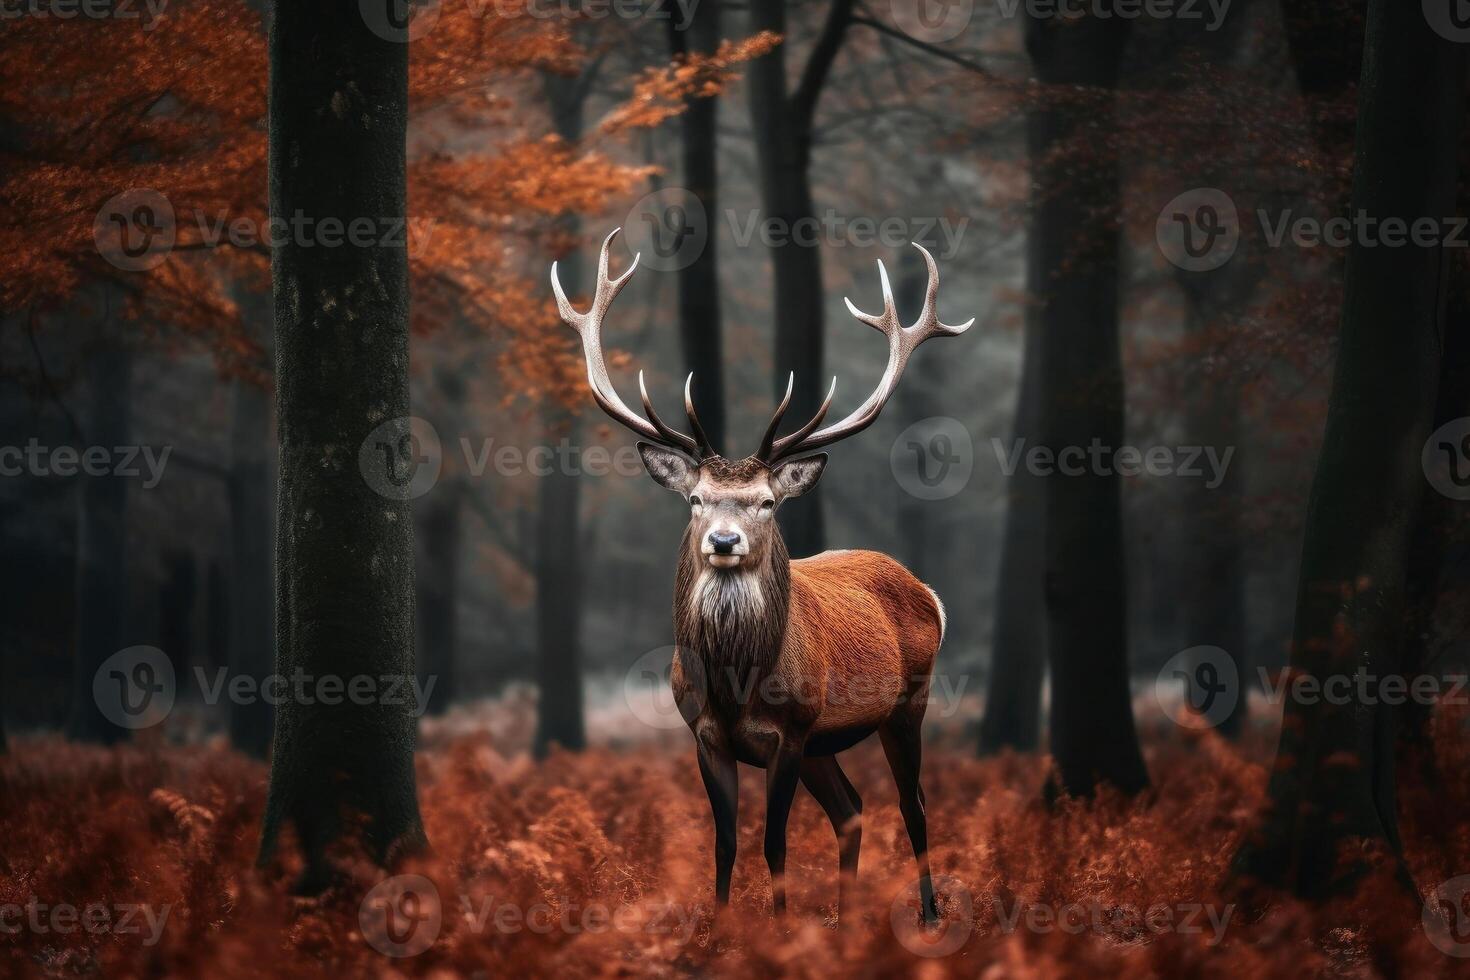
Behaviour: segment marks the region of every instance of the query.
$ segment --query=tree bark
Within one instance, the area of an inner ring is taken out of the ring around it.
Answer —
[[[77,547],[76,613],[76,651],[68,734],[73,740],[111,744],[124,740],[127,731],[105,717],[96,702],[93,685],[95,674],[108,657],[129,645],[126,634],[129,585],[126,527],[129,481],[116,476],[80,477]],[[121,342],[95,352],[87,373],[92,401],[86,436],[89,445],[114,447],[132,443],[131,418],[132,352]]]
[[[820,242],[802,238],[813,227],[814,213],[809,170],[815,108],[830,69],[852,19],[853,0],[832,0],[830,11],[795,92],[788,92],[786,66],[787,42],[751,62],[748,74],[751,122],[757,150],[763,218],[785,233],[771,244],[774,290],[774,391],[778,400],[784,393],[790,371],[795,373],[795,389],[787,417],[799,425],[814,414],[828,388],[823,372],[823,295]],[[786,502],[777,514],[785,543],[793,559],[823,550],[825,539],[820,492],[812,492]],[[785,0],[751,0],[751,32],[772,31],[788,38]]]
[[[267,454],[270,419],[270,392],[246,380],[236,380],[231,434],[232,460],[227,482],[231,542],[228,659],[230,677],[250,677],[258,685],[264,683],[271,672],[274,656],[273,573],[271,563],[275,490],[273,468]],[[265,759],[270,751],[274,710],[265,698],[231,700],[229,711],[229,735],[234,748],[254,758]]]
[[[1124,443],[1124,389],[1118,323],[1120,211],[1117,161],[1111,150],[1114,89],[1131,22],[1122,19],[1089,17],[1066,22],[1053,18],[1027,20],[1026,39],[1038,79],[1049,86],[1086,86],[1091,96],[1076,102],[1077,89],[1028,117],[1028,133],[1034,197],[1030,247],[1033,283],[1041,301],[1039,427],[1042,442],[1055,453],[1096,443],[1115,450]],[[1055,766],[1048,792],[1090,796],[1100,782],[1131,793],[1149,784],[1131,713],[1120,482],[1114,467],[1084,466],[1082,476],[1055,472],[1046,478],[1044,585],[1051,678],[1050,747]],[[1087,166],[1079,168],[1059,146],[1088,146]]]
[[[536,560],[539,705],[535,752],[541,758],[555,745],[568,750],[582,750],[586,744],[583,710],[581,635],[582,602],[580,522],[581,476],[553,465],[551,472],[541,477],[540,507],[536,531]],[[575,446],[577,429],[574,419],[562,410],[549,410],[546,431],[553,441],[565,433]]]
[[[404,237],[388,231],[405,217],[408,46],[379,38],[368,28],[356,6],[277,3],[270,32],[269,133],[272,216],[289,221],[367,220],[384,233],[379,244],[329,246],[292,234],[272,247],[280,480],[277,519],[277,672],[291,679],[299,672],[311,680],[371,678],[378,683],[370,697],[284,697],[278,707],[272,768],[259,860],[269,861],[284,827],[294,827],[307,863],[298,890],[317,892],[335,877],[326,852],[341,841],[381,864],[425,844],[414,774],[415,709],[410,684],[413,678],[413,527],[408,500],[370,482],[359,451],[379,426],[409,417],[408,264]]]
[[[720,291],[718,272],[718,182],[717,149],[718,96],[690,98],[680,118],[683,187],[704,206],[708,230],[704,246],[691,264],[677,272],[679,332],[685,359],[695,378],[693,397],[701,424],[716,450],[727,452]],[[672,17],[668,22],[672,55],[712,54],[720,44],[720,3],[709,0],[694,6],[689,24],[682,31]]]
[[[1304,536],[1291,664],[1294,673],[1325,681],[1333,675],[1386,677],[1400,673],[1406,576],[1410,542],[1424,481],[1419,455],[1434,417],[1442,350],[1447,258],[1443,247],[1365,245],[1356,239],[1349,250],[1338,358]],[[1384,853],[1407,884],[1400,858],[1393,749],[1396,711],[1356,698],[1288,698],[1263,821],[1235,857],[1237,878],[1287,887],[1302,896],[1318,896],[1346,890]],[[1464,48],[1433,32],[1418,5],[1372,0],[1368,9],[1351,209],[1377,219],[1441,218],[1453,214],[1465,75]]]

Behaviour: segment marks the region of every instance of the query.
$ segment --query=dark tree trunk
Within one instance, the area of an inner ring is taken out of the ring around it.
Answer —
[[[417,516],[416,541],[418,545],[417,576],[417,661],[421,684],[426,696],[425,714],[441,715],[446,711],[453,697],[458,645],[458,603],[460,544],[462,533],[460,485],[445,480],[415,506]]]
[[[703,428],[718,451],[733,452],[725,443],[726,433],[717,229],[718,195],[717,144],[718,96],[692,98],[680,118],[683,187],[704,207],[708,231],[704,246],[691,264],[677,272],[679,332],[685,359],[695,378],[694,401]],[[669,21],[670,48],[673,55],[714,53],[720,42],[720,4],[709,0],[694,6],[689,24],[682,31],[672,17]]]
[[[1039,427],[1041,441],[1054,452],[1098,443],[1115,449],[1124,444],[1124,389],[1118,323],[1120,228],[1117,160],[1110,152],[1114,116],[1112,95],[1128,35],[1129,20],[1088,18],[1065,22],[1055,18],[1027,21],[1027,44],[1039,80],[1051,86],[1086,86],[1091,96],[1041,108],[1027,119],[1034,199],[1029,259],[1041,305]],[[1046,476],[1044,590],[1047,617],[1047,651],[1051,666],[1050,749],[1056,765],[1049,791],[1089,796],[1100,782],[1131,793],[1149,784],[1131,713],[1120,480],[1110,465],[1105,476],[1088,465],[1083,474]],[[1087,146],[1088,162],[1079,168],[1069,154],[1055,154],[1061,145]]]
[[[980,734],[979,752],[990,755],[1006,748],[1030,752],[1039,746],[1042,685],[1046,661],[1046,611],[1042,589],[1046,503],[1044,481],[1021,465],[1007,478],[1008,505],[998,572],[990,676]],[[1039,311],[1034,306],[1027,310],[1022,372],[1012,432],[1013,445],[1033,445],[1037,436],[1041,365]],[[1028,270],[1034,295],[1043,295],[1046,287],[1036,280],[1040,268],[1033,262]]]
[[[274,631],[273,574],[271,564],[273,529],[272,509],[275,498],[273,467],[267,456],[270,416],[270,392],[248,381],[236,380],[231,436],[232,458],[227,484],[230,512],[230,623],[228,645],[229,676],[252,678],[257,685],[266,682],[274,661]],[[274,710],[265,698],[232,700],[229,709],[230,742],[240,751],[254,758],[265,759],[270,751]]]
[[[409,417],[408,350],[408,262],[402,237],[385,235],[383,245],[324,247],[292,238],[273,247],[280,480],[277,519],[277,671],[290,678],[298,671],[311,678],[389,678],[404,686],[413,679],[413,528],[407,499],[360,462],[359,452],[377,427]],[[289,218],[367,220],[384,229],[405,216],[408,46],[379,38],[367,27],[357,6],[275,3],[270,37],[269,128],[272,215]],[[277,713],[270,785],[261,843],[261,861],[271,858],[283,828],[294,827],[307,863],[300,890],[318,891],[334,877],[327,848],[348,837],[379,864],[425,844],[416,794],[413,754],[416,726],[414,698],[378,685],[372,698],[283,698]]]
[[[534,751],[542,758],[553,744],[571,751],[585,748],[581,644],[582,594],[582,549],[580,517],[581,478],[553,461],[549,472],[539,477],[539,505],[535,529],[537,660],[539,693],[538,720]],[[585,76],[575,79],[547,75],[545,85],[557,131],[567,142],[576,143],[583,137],[585,100],[591,78]],[[575,447],[579,431],[575,415],[551,404],[545,410],[543,430],[548,443],[555,444],[565,436]],[[575,252],[562,258],[564,282],[583,283],[581,255]],[[563,222],[568,232],[577,232],[578,222],[572,217]]]
[[[94,696],[94,675],[108,657],[129,645],[126,634],[129,583],[126,536],[129,481],[115,476],[79,477],[76,602],[76,652],[68,735],[74,740],[112,744],[125,738],[126,731],[103,715]],[[87,444],[110,447],[130,445],[132,439],[130,419],[132,367],[132,352],[119,343],[97,351],[87,371],[92,402],[86,434]]]
[[[586,744],[583,710],[582,663],[580,640],[582,609],[580,524],[579,520],[581,477],[553,464],[551,473],[540,477],[540,507],[536,531],[536,554],[538,669],[540,694],[535,753],[543,757],[553,744],[569,750],[581,750]],[[576,420],[558,410],[549,411],[546,431],[553,442],[565,434],[576,444]]]
[[[778,400],[785,391],[789,372],[795,373],[795,389],[787,418],[800,425],[814,414],[828,388],[823,374],[823,291],[820,242],[799,237],[810,232],[814,218],[809,169],[815,109],[828,73],[852,20],[853,0],[833,0],[829,15],[795,92],[788,92],[786,65],[787,43],[752,61],[748,73],[751,122],[757,150],[763,219],[782,231],[780,242],[772,242],[775,394]],[[822,551],[825,540],[820,493],[813,492],[786,502],[778,513],[784,539],[793,559]],[[751,0],[751,32],[772,31],[788,38],[785,0]]]
[[[1380,678],[1400,673],[1406,578],[1410,542],[1424,481],[1419,455],[1434,416],[1441,359],[1447,264],[1443,247],[1366,247],[1355,241],[1348,254],[1342,325],[1333,386],[1304,535],[1291,663],[1294,673],[1319,680],[1363,671]],[[1318,896],[1346,889],[1370,866],[1369,853],[1398,852],[1394,750],[1395,712],[1357,698],[1288,698],[1263,821],[1238,853],[1234,869],[1242,879],[1286,887],[1304,896]],[[1417,5],[1371,0],[1365,44],[1352,198],[1352,212],[1382,218],[1436,217],[1453,214],[1464,85],[1464,48],[1435,34]]]

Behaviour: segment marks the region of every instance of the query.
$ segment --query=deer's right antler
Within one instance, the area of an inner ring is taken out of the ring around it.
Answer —
[[[639,256],[635,256],[628,270],[615,280],[609,277],[609,247],[621,229],[614,229],[603,242],[599,258],[596,291],[589,311],[581,314],[570,303],[559,281],[556,262],[552,264],[550,276],[560,315],[581,336],[589,383],[595,401],[607,415],[649,441],[685,452],[699,462],[716,455],[697,418],[692,399],[692,372],[685,381],[685,408],[693,435],[686,435],[668,426],[656,412],[648,395],[642,372],[639,372],[639,390],[646,418],[632,411],[616,392],[610,380],[601,342],[602,321],[613,301],[636,270]]]

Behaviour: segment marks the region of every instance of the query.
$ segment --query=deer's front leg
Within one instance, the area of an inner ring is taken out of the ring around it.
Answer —
[[[783,915],[786,910],[786,900],[784,874],[786,851],[786,834],[787,822],[800,774],[800,767],[804,751],[804,740],[784,735],[768,763],[767,774],[767,806],[764,849],[771,875],[774,914]]]
[[[719,906],[728,905],[731,878],[737,845],[738,781],[735,756],[728,741],[713,723],[701,720],[696,731],[700,772],[710,801],[715,830],[716,899]]]

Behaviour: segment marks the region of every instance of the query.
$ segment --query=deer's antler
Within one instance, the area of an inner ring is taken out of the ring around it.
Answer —
[[[877,315],[862,313],[848,298],[843,300],[855,318],[885,334],[889,343],[887,367],[875,390],[862,405],[841,421],[817,430],[830,407],[835,390],[835,377],[826,398],[812,419],[795,432],[778,439],[776,433],[790,401],[792,384],[789,380],[786,395],[774,414],[756,457],[769,466],[788,458],[826,446],[862,431],[874,422],[895,390],[910,356],[919,345],[934,336],[958,336],[974,323],[973,318],[960,325],[948,325],[940,321],[937,314],[938,270],[932,255],[920,245],[913,243],[923,256],[928,269],[928,282],[922,311],[913,326],[905,327],[899,321],[886,270],[882,261],[877,261],[885,308]]]
[[[550,276],[560,315],[581,337],[589,384],[594,400],[607,415],[649,441],[685,452],[700,461],[716,455],[699,422],[692,401],[692,374],[685,380],[685,406],[693,436],[683,434],[667,425],[656,412],[648,395],[641,370],[639,374],[640,394],[646,418],[632,411],[616,392],[610,380],[601,342],[602,321],[613,301],[636,270],[639,256],[635,256],[628,270],[615,280],[609,277],[609,247],[621,229],[615,229],[604,239],[598,262],[597,284],[590,309],[585,313],[578,312],[570,303],[559,281],[556,262],[552,264]]]

